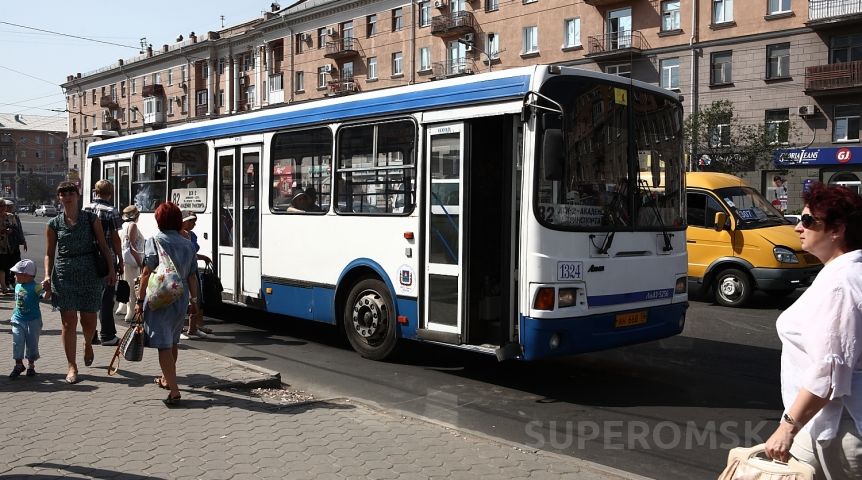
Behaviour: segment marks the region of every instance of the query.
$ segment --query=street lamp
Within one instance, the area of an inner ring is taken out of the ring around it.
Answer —
[[[457,42],[469,48],[474,49],[479,52],[485,55],[488,63],[489,71],[490,73],[492,70],[492,60],[489,54],[485,51],[477,46],[476,45],[474,40],[467,38],[458,38]]]

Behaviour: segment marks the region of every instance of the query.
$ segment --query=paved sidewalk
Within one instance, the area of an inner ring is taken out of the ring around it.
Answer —
[[[80,332],[78,352],[81,382],[72,386],[65,383],[66,363],[60,340],[60,316],[43,303],[43,329],[36,377],[7,378],[11,368],[11,296],[1,296],[0,301],[0,444],[0,479],[11,478],[203,478],[207,479],[278,478],[313,479],[338,478],[555,479],[606,480],[643,478],[576,459],[547,453],[468,433],[393,412],[379,410],[350,399],[315,399],[295,386],[282,388],[278,373],[181,345],[177,369],[183,398],[180,407],[168,408],[160,401],[168,394],[152,382],[159,373],[156,351],[147,349],[142,363],[121,362],[119,375],[109,377],[105,371],[115,347],[94,346],[96,357],[92,367],[83,367]]]

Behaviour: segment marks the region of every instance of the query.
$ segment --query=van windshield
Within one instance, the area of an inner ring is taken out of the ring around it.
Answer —
[[[751,187],[735,186],[716,190],[716,193],[722,200],[737,219],[738,229],[752,229],[778,225],[784,225],[789,224],[778,210],[774,207],[759,193]]]

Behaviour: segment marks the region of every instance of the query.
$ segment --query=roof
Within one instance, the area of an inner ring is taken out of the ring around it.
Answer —
[[[45,116],[17,114],[0,113],[0,129],[24,130],[67,133],[68,129],[68,119],[64,116]]]
[[[714,172],[688,172],[686,175],[686,183],[687,187],[703,188],[711,190],[728,187],[739,186],[747,186],[744,180],[738,177],[729,174]]]

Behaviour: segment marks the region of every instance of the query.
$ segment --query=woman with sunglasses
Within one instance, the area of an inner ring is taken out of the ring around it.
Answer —
[[[819,258],[825,265],[813,283],[777,320],[777,330],[782,343],[781,370],[782,397],[785,409],[779,426],[766,443],[766,452],[771,458],[786,462],[792,456],[815,467],[817,479],[862,479],[862,249],[862,197],[844,187],[818,184],[803,195],[805,207],[795,230],[799,235],[803,249]]]
[[[84,338],[84,364],[89,367],[93,362],[94,356],[91,341],[95,333],[97,322],[96,312],[100,310],[104,278],[98,275],[93,258],[94,238],[108,267],[107,280],[113,285],[116,281],[113,265],[113,255],[108,247],[101,224],[97,216],[80,208],[80,196],[77,186],[71,182],[61,182],[57,188],[57,195],[63,207],[62,212],[48,222],[45,264],[46,278],[42,285],[51,293],[52,305],[61,312],[61,336],[68,364],[68,371],[65,381],[71,384],[78,383],[78,368],[76,360],[76,334],[79,311]]]

